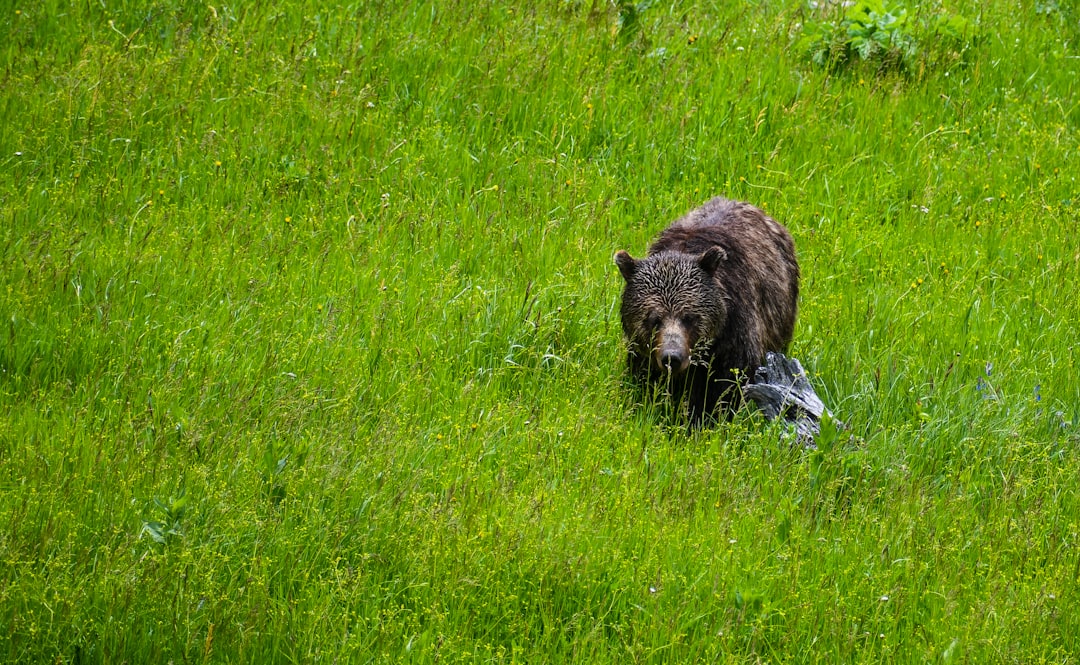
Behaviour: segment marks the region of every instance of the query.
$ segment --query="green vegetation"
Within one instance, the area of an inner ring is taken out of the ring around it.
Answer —
[[[797,2],[308,3],[43,2],[4,7],[0,19],[0,613],[0,661],[29,663],[152,662],[1075,662],[1080,651],[1080,383],[1077,378],[1080,96],[1078,15],[1065,3],[973,3],[909,9],[909,27],[964,16],[983,38],[958,48],[920,41],[916,67],[817,67],[799,45],[807,21],[831,20]],[[755,202],[790,227],[805,277],[793,354],[809,369],[823,399],[851,429],[826,431],[816,452],[790,447],[779,427],[742,413],[729,425],[691,435],[637,404],[624,382],[614,250],[640,253],[667,222],[716,193]]]
[[[961,58],[976,39],[974,27],[964,16],[924,12],[918,22],[904,5],[886,0],[859,0],[851,3],[819,3],[816,14],[824,16],[810,18],[803,26],[798,45],[815,64],[839,67],[849,64],[854,58],[873,63],[880,69],[907,69],[934,63],[944,56],[954,63]],[[921,40],[915,35],[918,31],[925,35]],[[920,40],[925,46],[920,56]]]

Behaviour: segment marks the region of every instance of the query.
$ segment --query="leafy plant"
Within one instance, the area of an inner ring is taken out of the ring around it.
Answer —
[[[910,68],[920,51],[925,52],[931,43],[945,44],[950,47],[965,46],[974,40],[974,30],[971,22],[960,16],[942,13],[931,16],[927,26],[921,26],[905,5],[887,0],[860,0],[844,9],[840,20],[812,20],[805,23],[796,47],[816,65],[834,68],[844,67],[855,61],[871,63],[881,71],[905,69]],[[936,41],[920,40],[916,35],[924,31]]]
[[[296,465],[301,465],[306,454],[306,449],[293,447],[288,453],[275,445],[273,440],[268,440],[262,458],[262,467],[259,473],[263,481],[267,498],[273,507],[277,507],[287,496],[287,491],[285,481],[285,472],[291,461]]]
[[[641,27],[639,20],[642,13],[649,9],[654,4],[655,0],[642,0],[635,2],[628,0],[621,0],[618,3],[618,16],[617,27],[618,33],[624,42],[630,41],[640,31]]]
[[[969,20],[959,15],[941,14],[935,18],[932,32],[937,37],[952,41],[957,45],[965,47],[975,41],[976,33],[974,24]]]
[[[167,503],[155,497],[153,503],[160,516],[158,520],[144,521],[139,534],[140,538],[144,535],[148,536],[156,543],[164,545],[171,540],[183,536],[182,525],[182,520],[186,512],[188,498],[185,490],[181,489],[176,497],[170,497]]]

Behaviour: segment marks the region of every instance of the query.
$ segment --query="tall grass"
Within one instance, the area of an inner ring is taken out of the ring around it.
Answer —
[[[639,3],[634,10],[608,3],[249,3],[232,6],[171,2],[62,3],[48,0],[0,11],[0,617],[0,659],[12,662],[656,662],[1075,661],[1078,645],[1080,390],[1076,380],[1078,191],[1077,14],[1064,3],[923,5],[968,17],[981,37],[961,53],[931,40],[906,70],[816,68],[794,46],[813,10],[799,3]],[[614,250],[641,252],[663,224],[717,193],[754,202],[792,229],[804,276],[793,355],[801,359],[826,402],[849,427],[811,452],[791,447],[781,429],[751,414],[691,436],[635,402],[624,382]]]

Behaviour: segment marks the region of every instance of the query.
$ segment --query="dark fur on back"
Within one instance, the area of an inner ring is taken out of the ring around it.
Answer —
[[[797,309],[799,271],[792,238],[784,227],[750,204],[715,198],[671,224],[650,246],[647,258],[636,260],[624,251],[614,257],[626,282],[621,309],[623,330],[628,344],[628,360],[631,373],[642,384],[664,383],[676,400],[687,399],[691,425],[714,416],[719,403],[733,409],[739,405],[738,383],[753,373],[768,351],[785,352],[792,338]]]

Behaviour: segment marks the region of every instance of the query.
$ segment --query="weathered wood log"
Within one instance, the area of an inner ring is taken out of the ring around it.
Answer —
[[[754,376],[744,388],[744,397],[754,402],[767,419],[771,420],[781,417],[794,425],[798,440],[804,445],[813,446],[815,438],[820,431],[820,421],[827,409],[812,387],[800,362],[781,353],[769,352],[766,356],[765,365],[757,368]]]

